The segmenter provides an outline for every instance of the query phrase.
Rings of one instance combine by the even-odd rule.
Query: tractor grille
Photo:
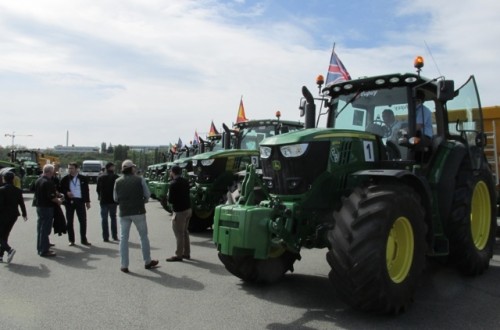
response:
[[[280,150],[280,146],[273,146],[271,156],[266,159],[261,159],[264,183],[272,194],[292,195],[305,193],[308,190],[315,179],[326,170],[328,161],[330,141],[320,141],[318,142],[311,142],[305,154],[299,157],[287,158],[282,155]],[[280,170],[273,169],[273,163],[275,168],[279,164]]]

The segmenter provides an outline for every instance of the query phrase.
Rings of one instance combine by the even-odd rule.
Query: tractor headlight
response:
[[[308,143],[305,143],[301,144],[287,145],[280,147],[280,150],[283,156],[288,158],[295,157],[299,157],[303,155],[306,151],[308,147]]]
[[[204,166],[209,166],[213,164],[215,160],[216,159],[203,159],[205,160],[201,160],[201,165]]]
[[[270,157],[271,155],[271,150],[273,150],[269,147],[264,146],[260,146],[260,157],[264,159],[266,159]]]
[[[179,163],[178,166],[182,168],[184,168],[188,165],[187,164],[186,162],[182,163]]]
[[[193,159],[192,161],[193,167],[196,167],[198,162],[198,160]]]

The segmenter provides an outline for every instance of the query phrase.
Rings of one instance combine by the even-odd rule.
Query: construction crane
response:
[[[21,134],[17,134],[14,132],[10,133],[12,134],[7,133],[6,135],[5,133],[5,137],[11,137],[11,141],[12,149],[14,149],[14,145],[15,137],[18,136],[32,137],[32,135],[30,134],[25,135]]]

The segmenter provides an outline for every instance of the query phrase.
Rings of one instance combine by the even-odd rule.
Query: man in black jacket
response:
[[[46,164],[43,168],[43,175],[37,179],[35,183],[34,204],[36,206],[38,218],[37,223],[37,250],[39,255],[43,257],[53,257],[56,255],[54,251],[49,250],[50,245],[49,240],[49,235],[51,231],[54,215],[54,205],[61,205],[62,201],[58,198],[58,194],[56,190],[56,187],[52,179],[54,172],[54,166],[50,164]]]
[[[75,235],[73,226],[75,210],[77,215],[80,226],[80,232],[81,244],[88,246],[92,245],[88,241],[86,236],[87,224],[87,217],[86,210],[90,208],[89,184],[88,179],[86,176],[79,174],[78,169],[78,164],[74,162],[68,163],[68,172],[70,173],[62,178],[60,184],[60,191],[64,198],[64,203],[66,211],[67,228],[70,247],[75,245]]]
[[[117,231],[117,203],[114,201],[113,196],[114,185],[116,180],[119,176],[115,172],[115,165],[111,162],[107,162],[105,169],[106,172],[98,177],[97,182],[96,189],[100,203],[102,226],[102,233],[104,242],[109,242],[109,237],[108,214],[109,214],[111,225],[112,240],[119,241]]]
[[[16,250],[10,247],[8,243],[8,237],[17,219],[20,214],[19,207],[21,208],[22,215],[25,221],[27,220],[27,216],[26,209],[21,189],[14,186],[14,180],[15,176],[13,172],[8,172],[3,175],[4,185],[0,189],[0,262],[3,262],[3,256],[6,251],[7,253],[7,263],[10,263],[16,251]]]
[[[186,179],[181,176],[182,170],[178,165],[173,165],[170,175],[172,179],[170,184],[168,196],[168,201],[172,206],[174,213],[172,221],[172,226],[176,240],[177,245],[176,246],[175,256],[165,259],[169,262],[181,261],[184,259],[190,259],[190,242],[188,228],[189,223],[192,213],[190,202],[189,183]]]

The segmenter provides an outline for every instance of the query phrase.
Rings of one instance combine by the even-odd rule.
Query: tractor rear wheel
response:
[[[206,230],[212,226],[213,224],[214,210],[207,211],[201,210],[197,210],[193,209],[192,211],[192,215],[188,226],[188,230],[191,232],[201,232]]]
[[[282,278],[287,271],[294,271],[293,265],[296,260],[299,259],[299,255],[288,251],[284,251],[280,255],[263,260],[254,258],[250,256],[230,256],[219,253],[218,255],[227,270],[232,274],[246,282],[271,283],[275,282]]]
[[[470,161],[465,159],[457,175],[452,207],[445,229],[449,239],[450,251],[450,259],[464,275],[478,275],[488,268],[493,253],[497,225],[496,220],[496,209],[495,190],[491,173],[486,169],[481,170],[475,175],[470,167]]]
[[[420,196],[408,186],[393,184],[384,184],[356,188],[348,198],[344,199],[341,209],[334,213],[335,227],[327,235],[332,247],[327,254],[327,260],[332,268],[329,277],[340,298],[353,307],[357,309],[382,313],[398,313],[405,310],[412,298],[416,285],[425,263],[426,242],[425,238],[427,227],[424,221],[424,209],[420,202]]]

